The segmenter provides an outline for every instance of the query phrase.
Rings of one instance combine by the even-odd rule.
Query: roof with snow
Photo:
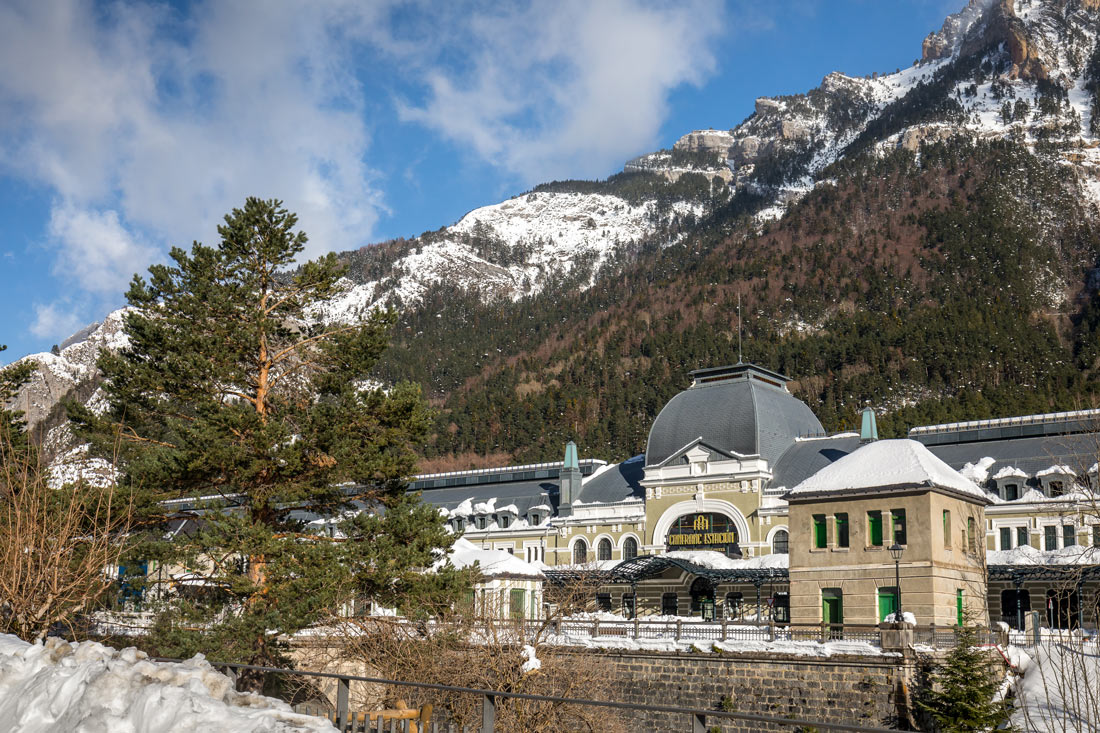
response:
[[[763,368],[744,363],[735,365],[691,372],[692,386],[672,398],[659,413],[650,430],[644,464],[651,466],[660,464],[697,438],[725,452],[746,456],[759,455],[773,463],[801,436],[822,434],[825,430],[807,405],[789,393],[786,387],[787,378]]]
[[[1100,454],[1100,434],[1094,433],[1075,434],[929,445],[931,451],[949,465],[960,470],[968,463],[976,464],[982,458],[992,458],[985,468],[995,480],[1004,480],[1008,475],[997,476],[1004,469],[1009,468],[1017,470],[1016,477],[1037,476],[1053,466],[1063,465],[1074,469],[1077,474],[1084,475]]]
[[[540,568],[517,557],[503,550],[489,550],[480,548],[467,540],[460,538],[455,541],[448,558],[453,566],[459,569],[470,567],[477,564],[482,576],[493,577],[502,576],[506,577],[543,578],[544,574]]]
[[[893,439],[868,443],[822,469],[793,488],[786,496],[790,500],[840,494],[859,494],[878,490],[907,489],[923,487],[934,488],[985,504],[990,503],[982,489],[931,453],[928,448],[919,442],[907,439]]]

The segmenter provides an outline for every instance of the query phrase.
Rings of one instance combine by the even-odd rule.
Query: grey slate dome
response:
[[[760,455],[773,465],[798,437],[823,434],[824,428],[806,404],[789,393],[786,388],[787,377],[750,364],[736,365],[690,372],[694,384],[671,399],[656,418],[650,431],[645,458],[646,466],[658,465],[698,438],[718,449],[743,455]]]

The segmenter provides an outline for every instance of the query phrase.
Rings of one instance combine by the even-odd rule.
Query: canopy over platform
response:
[[[695,563],[684,558],[665,555],[646,555],[625,561],[608,570],[587,570],[574,568],[566,570],[550,569],[544,570],[547,579],[554,584],[565,584],[581,580],[597,580],[602,583],[634,583],[656,577],[669,568],[675,568],[716,583],[725,582],[746,582],[756,584],[771,581],[786,581],[789,576],[787,567],[734,567],[714,568]]]

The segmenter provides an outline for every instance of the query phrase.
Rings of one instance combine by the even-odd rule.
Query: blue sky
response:
[[[371,0],[148,2],[0,0],[0,342],[10,345],[0,363],[48,348],[121,304],[130,276],[163,259],[169,246],[213,242],[220,217],[251,195],[282,198],[310,237],[310,256],[416,234],[452,223],[468,212],[555,178],[605,178],[635,155],[668,146],[692,128],[732,128],[752,112],[755,97],[805,92],[833,70],[855,75],[892,71],[919,58],[921,40],[965,0],[684,0],[536,0],[529,3]]]

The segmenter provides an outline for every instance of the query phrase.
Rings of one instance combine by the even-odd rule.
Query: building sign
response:
[[[731,519],[723,514],[715,513],[700,513],[681,516],[669,531],[666,542],[667,550],[710,550],[724,553],[730,557],[741,557],[736,529]]]

